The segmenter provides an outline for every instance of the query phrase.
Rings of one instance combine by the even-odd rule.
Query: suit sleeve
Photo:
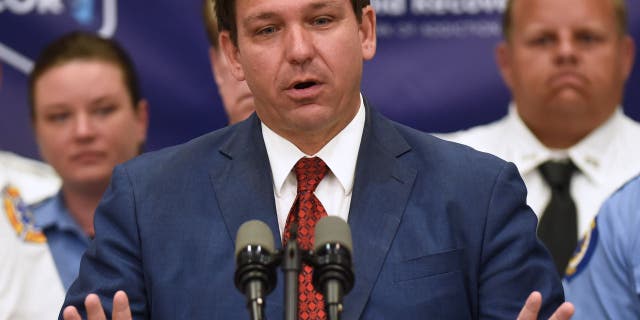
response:
[[[479,313],[481,319],[498,319],[515,318],[523,306],[529,294],[535,290],[543,295],[543,304],[540,313],[540,318],[547,319],[564,300],[562,286],[550,256],[536,235],[537,217],[526,204],[526,189],[514,164],[508,163],[502,169],[495,182],[488,205],[483,239],[479,280]]]
[[[94,220],[95,230],[95,237],[82,258],[78,277],[68,291],[62,310],[69,305],[75,306],[85,318],[86,314],[83,303],[86,296],[90,293],[96,293],[100,298],[108,319],[111,319],[112,299],[116,291],[123,290],[128,294],[133,317],[138,320],[148,318],[147,301],[145,290],[137,216],[134,189],[124,166],[117,166],[113,173],[111,183],[96,211]],[[62,311],[59,317],[62,319]]]

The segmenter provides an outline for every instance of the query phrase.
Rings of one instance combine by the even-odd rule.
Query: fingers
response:
[[[115,320],[128,320],[132,319],[132,317],[128,299],[127,295],[124,291],[120,290],[114,296],[113,314],[112,319]]]
[[[124,291],[120,290],[114,295],[113,304],[113,311],[112,320],[131,320],[132,318],[128,298]],[[89,294],[85,299],[85,306],[87,313],[87,320],[106,320],[106,316],[102,307],[99,297],[95,294]],[[72,306],[69,306],[64,309],[63,316],[63,320],[82,320],[82,319],[76,308]]]
[[[550,320],[567,320],[571,318],[575,310],[573,305],[572,304],[568,302],[564,302],[554,313],[549,319]]]
[[[77,310],[74,306],[69,306],[65,308],[63,312],[63,319],[66,320],[82,320],[80,315]]]
[[[521,311],[518,316],[517,320],[533,320],[538,318],[538,314],[540,310],[542,302],[542,297],[540,293],[534,290],[527,299]]]
[[[87,316],[88,320],[106,320],[105,314],[98,296],[95,294],[88,294],[85,300],[85,305],[87,312]]]

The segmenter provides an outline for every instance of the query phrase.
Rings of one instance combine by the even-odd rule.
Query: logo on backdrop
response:
[[[71,25],[70,29],[85,29],[90,28],[96,25],[96,32],[103,37],[111,37],[115,32],[117,25],[117,0],[0,0],[0,14],[6,15],[6,14],[18,16],[22,19],[29,20],[36,20],[36,22],[29,22],[29,25],[37,25],[37,19],[58,19],[61,21],[60,25]],[[33,62],[30,58],[23,54],[19,48],[12,48],[11,46],[0,41],[0,59],[26,74],[30,72],[33,66]],[[48,36],[57,36],[54,29]],[[23,34],[29,34],[28,30]]]
[[[479,37],[483,38],[499,36],[501,31],[501,27],[496,16],[504,11],[506,0],[371,0],[377,14],[377,36],[382,39],[417,39],[421,38],[440,39]]]

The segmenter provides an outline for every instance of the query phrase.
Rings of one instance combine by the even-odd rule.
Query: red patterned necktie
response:
[[[313,246],[314,234],[316,222],[322,217],[328,215],[320,201],[314,194],[315,189],[328,171],[327,165],[318,157],[312,158],[303,158],[298,161],[294,167],[297,180],[297,195],[289,214],[286,223],[283,237],[285,246],[290,236],[292,225],[297,225],[297,242],[301,250],[310,250]],[[298,313],[299,319],[306,320],[326,319],[326,313],[324,307],[324,300],[322,294],[314,290],[312,282],[312,267],[304,263],[298,280],[299,284],[299,294]]]

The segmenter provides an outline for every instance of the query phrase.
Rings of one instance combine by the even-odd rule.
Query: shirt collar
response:
[[[570,158],[586,177],[599,183],[607,179],[605,170],[603,170],[604,158],[607,154],[606,150],[610,144],[615,134],[616,128],[620,126],[623,119],[621,108],[619,106],[612,116],[600,126],[575,145],[567,149],[561,150],[556,150],[550,149],[543,145],[528,128],[520,117],[514,104],[512,103],[509,108],[507,132],[510,133],[507,139],[511,139],[519,146],[514,152],[514,156],[518,164],[521,175],[525,175],[536,169],[541,164],[549,160],[564,158]]]
[[[307,155],[297,148],[294,144],[277,134],[262,123],[262,132],[272,172],[275,193],[280,195],[286,179],[297,161],[304,156],[311,157],[318,156],[324,161],[340,183],[344,189],[345,194],[350,194],[353,188],[356,162],[365,122],[365,110],[362,96],[360,96],[360,106],[358,112],[349,124],[331,140],[315,155]]]
[[[578,143],[568,150],[570,156],[572,160],[580,170],[583,173],[591,180],[602,183],[608,179],[608,170],[606,168],[608,151],[615,140],[617,129],[623,127],[623,115],[621,107],[618,107],[611,117],[600,126],[593,131]]]
[[[541,164],[548,160],[553,158],[553,152],[544,146],[529,129],[519,115],[515,104],[511,103],[507,117],[507,129],[508,135],[504,138],[511,140],[507,145],[517,145],[518,147],[513,149],[513,159],[518,165],[519,171],[523,176],[536,169]]]
[[[64,204],[64,198],[60,190],[57,194],[31,207],[34,212],[35,226],[44,231],[57,229],[63,231],[69,231],[79,235],[79,238],[86,239],[88,244],[89,239],[81,228],[71,216]]]

